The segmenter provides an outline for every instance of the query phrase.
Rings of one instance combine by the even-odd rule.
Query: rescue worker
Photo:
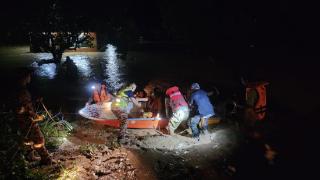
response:
[[[191,86],[191,96],[189,104],[191,107],[195,105],[196,110],[196,115],[191,118],[190,124],[193,138],[194,138],[199,141],[200,129],[199,131],[198,125],[201,119],[203,121],[201,129],[202,130],[204,134],[208,134],[208,119],[213,116],[215,115],[214,109],[209,99],[208,94],[207,92],[201,89],[200,90],[200,85],[197,83],[193,83]]]
[[[188,105],[183,96],[179,90],[180,89],[176,86],[175,86],[168,88],[166,91],[166,95],[169,96],[170,100],[169,99],[169,104],[172,110],[172,116],[169,121],[168,128],[168,130],[170,135],[174,135],[174,132],[181,123],[183,121],[187,120],[189,116],[189,109]]]
[[[245,114],[245,119],[251,122],[251,123],[255,123],[255,121],[260,121],[265,119],[267,107],[267,93],[266,86],[270,83],[266,82],[257,82],[255,83],[246,83],[246,98],[247,106]]]
[[[100,93],[100,101],[103,102],[110,102],[112,99],[112,97],[110,93],[108,93],[107,89],[106,82],[102,82],[101,84]]]
[[[137,84],[133,83],[128,86],[122,89],[118,92],[116,97],[112,102],[111,109],[112,111],[119,120],[120,122],[120,129],[118,137],[118,142],[121,143],[125,143],[126,141],[125,139],[127,127],[127,123],[128,115],[133,107],[133,104],[138,107],[140,108],[141,104],[136,100],[134,96],[134,92],[136,89],[136,85]]]
[[[45,146],[45,139],[43,135],[37,122],[43,120],[44,117],[36,114],[33,107],[31,95],[27,87],[31,80],[31,71],[27,69],[23,69],[20,75],[19,80],[19,84],[17,98],[17,103],[15,112],[16,114],[16,118],[19,124],[20,129],[23,137],[24,144],[30,148],[26,151],[29,151],[29,160],[37,160],[34,154],[34,150],[38,153],[41,159],[40,164],[50,164],[53,162]]]

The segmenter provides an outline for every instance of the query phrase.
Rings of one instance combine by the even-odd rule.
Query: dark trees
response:
[[[42,3],[43,10],[38,13],[42,14],[36,19],[31,19],[29,26],[30,44],[31,42],[30,50],[37,52],[49,52],[53,54],[53,59],[49,60],[44,60],[39,63],[40,65],[44,63],[60,63],[64,51],[71,48],[75,49],[79,48],[80,44],[85,42],[87,44],[92,45],[93,38],[89,32],[89,30],[84,28],[82,24],[82,15],[75,15],[68,13],[68,9],[62,9],[67,6],[62,6],[58,0],[53,1],[48,3]]]

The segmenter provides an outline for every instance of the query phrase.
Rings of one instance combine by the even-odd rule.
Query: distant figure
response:
[[[191,96],[189,104],[191,107],[195,104],[197,111],[195,116],[191,118],[191,119],[190,123],[193,137],[197,140],[199,140],[199,136],[200,132],[198,128],[198,125],[201,119],[204,121],[201,130],[205,133],[203,134],[208,134],[208,119],[216,114],[215,113],[213,107],[213,106],[210,101],[208,95],[208,93],[203,90],[200,89],[200,85],[197,83],[193,83],[191,86]]]
[[[72,59],[68,56],[66,57],[66,61],[61,65],[66,66],[66,77],[70,79],[76,79],[78,76],[78,69],[76,65]]]
[[[170,100],[169,104],[172,110],[173,114],[169,121],[168,129],[170,135],[174,135],[174,132],[181,123],[183,121],[187,120],[189,116],[189,110],[188,105],[183,96],[179,90],[180,89],[176,86],[174,86],[166,90],[166,96],[167,94],[170,98]]]
[[[134,96],[134,92],[136,89],[136,85],[137,84],[133,83],[117,92],[117,96],[112,102],[112,103],[111,107],[112,111],[119,120],[120,122],[120,129],[118,139],[119,143],[124,143],[126,142],[125,135],[126,137],[128,115],[133,107],[133,105],[134,105],[140,108],[141,104],[136,100]]]
[[[51,164],[52,160],[45,146],[45,139],[38,125],[37,121],[42,121],[44,117],[37,115],[34,110],[31,95],[27,87],[31,80],[31,71],[24,69],[21,73],[19,79],[19,87],[17,96],[16,113],[16,118],[19,123],[20,128],[22,135],[24,139],[24,144],[28,146],[29,158],[31,160],[37,160],[34,154],[34,150],[40,155],[41,159],[41,164]]]
[[[266,82],[256,82],[254,83],[245,83],[246,89],[246,102],[245,119],[250,122],[253,123],[256,121],[260,121],[265,119],[267,107],[267,91],[266,86],[270,83]]]

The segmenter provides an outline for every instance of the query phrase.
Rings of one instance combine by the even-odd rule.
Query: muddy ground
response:
[[[195,141],[186,133],[179,135],[172,136],[166,135],[166,131],[161,131],[150,129],[128,129],[129,140],[126,145],[119,145],[116,140],[118,130],[104,125],[97,124],[85,119],[79,118],[72,123],[75,131],[67,138],[59,148],[50,150],[53,158],[57,163],[51,166],[43,167],[35,167],[34,171],[46,171],[50,174],[48,179],[54,179],[58,178],[63,179],[176,179],[180,178],[187,179],[218,179],[229,179],[232,177],[226,173],[222,166],[227,157],[231,155],[237,144],[236,130],[230,127],[216,125],[210,129],[210,136],[202,136],[199,142]]]

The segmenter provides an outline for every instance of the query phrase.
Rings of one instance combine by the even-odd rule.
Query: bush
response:
[[[54,116],[49,115],[48,113],[44,114],[44,121],[40,122],[39,124],[43,134],[45,136],[46,142],[46,147],[49,149],[55,149],[59,147],[70,133],[73,129],[72,125],[68,122],[64,120],[60,113]]]

